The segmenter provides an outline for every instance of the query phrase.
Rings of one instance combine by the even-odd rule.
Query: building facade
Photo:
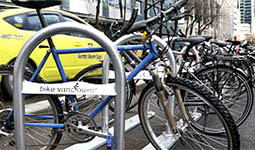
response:
[[[254,5],[255,1],[253,0],[239,0],[240,17],[241,24],[250,24],[250,29],[252,34],[253,33],[254,35],[255,31],[255,18]]]
[[[233,0],[232,6],[232,10],[233,26],[233,34],[235,39],[240,39],[239,35],[238,34],[240,31],[241,20],[240,19],[240,12],[239,8],[237,4],[239,0]]]

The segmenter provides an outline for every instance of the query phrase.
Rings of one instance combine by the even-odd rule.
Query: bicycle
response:
[[[246,120],[250,113],[252,108],[253,100],[253,92],[252,87],[250,82],[247,82],[248,78],[245,73],[232,66],[234,65],[227,65],[227,62],[235,61],[234,63],[238,64],[238,62],[243,60],[234,59],[232,56],[231,58],[224,55],[221,58],[219,54],[215,56],[212,54],[208,55],[208,51],[212,50],[212,53],[216,52],[207,47],[204,49],[200,48],[205,46],[206,37],[201,36],[196,37],[184,38],[183,37],[175,38],[174,42],[183,42],[187,43],[183,47],[180,52],[174,52],[177,56],[177,61],[179,62],[179,66],[178,74],[183,77],[195,80],[204,85],[210,90],[214,93],[217,98],[224,103],[224,104],[229,110],[235,121],[237,126],[239,126]],[[200,44],[202,45],[198,50],[194,47]]]
[[[238,132],[233,120],[226,108],[212,95],[201,86],[191,81],[186,80],[173,77],[169,63],[165,63],[165,68],[167,72],[167,78],[164,77],[160,78],[155,70],[153,59],[154,60],[161,57],[166,53],[170,53],[167,47],[163,47],[162,51],[158,51],[153,41],[152,43],[153,35],[145,39],[145,45],[117,46],[117,50],[150,50],[150,54],[127,76],[127,81],[131,79],[143,68],[148,68],[152,76],[155,85],[149,88],[150,89],[156,90],[156,95],[160,98],[157,105],[157,113],[164,113],[154,118],[162,117],[166,115],[166,119],[160,120],[164,123],[161,129],[167,129],[163,132],[173,141],[168,145],[161,145],[156,137],[157,133],[149,132],[154,126],[149,123],[151,116],[147,114],[149,108],[147,104],[149,99],[141,97],[140,105],[145,111],[139,113],[144,129],[146,134],[154,146],[158,149],[163,149],[172,147],[176,143],[181,144],[181,141],[188,140],[193,137],[191,142],[200,148],[204,146],[220,146],[220,149],[238,149],[240,141]],[[85,112],[84,106],[79,110],[74,100],[74,104],[66,102],[70,107],[63,111],[60,101],[58,99],[65,93],[70,94],[65,92],[58,96],[50,95],[48,96],[53,100],[49,100],[50,106],[54,109],[48,109],[53,115],[30,114],[25,116],[29,118],[44,119],[44,122],[51,118],[51,123],[41,123],[27,122],[25,123],[26,127],[32,130],[33,126],[38,128],[41,127],[43,132],[44,131],[48,132],[45,141],[37,145],[48,149],[55,148],[58,144],[64,128],[69,136],[77,142],[85,142],[91,140],[96,136],[105,137],[109,137],[110,135],[104,133],[98,132],[97,126],[93,117],[111,100],[112,96],[109,96],[92,111],[90,116],[83,113]],[[76,25],[77,27],[71,30],[70,23],[61,23],[44,28],[35,35],[30,42],[28,50],[31,50],[43,41],[55,35],[64,31],[74,31],[81,32],[83,25]],[[197,108],[198,104],[193,102],[194,107],[193,107],[187,112],[182,102],[182,98],[191,98],[192,97],[199,98],[199,100],[195,102],[200,102],[201,108],[196,110],[201,110],[201,117],[193,117],[190,113],[196,111],[192,108]],[[163,16],[159,15],[144,22],[136,22],[129,30],[129,32],[137,31],[139,29],[143,29],[155,21],[160,19]],[[218,121],[216,127],[213,127],[214,124],[205,124],[206,122],[201,118],[205,117],[206,110],[211,110],[209,111],[216,115],[214,121]],[[183,0],[170,7],[165,13],[166,15],[170,15],[186,4],[187,0]],[[179,111],[177,116],[172,114],[168,105],[174,104],[172,99],[174,94],[176,96]],[[221,129],[224,136],[220,137],[216,135],[209,135],[214,128]],[[95,47],[97,48],[84,48],[83,52],[103,51],[103,48]],[[179,90],[183,91],[189,97],[182,97]],[[9,118],[5,121],[12,123],[11,118],[12,114],[8,113]],[[32,77],[35,78],[39,72],[38,67]],[[201,139],[211,139],[215,136],[215,139],[211,141],[201,141]],[[66,101],[76,97],[73,96],[66,96]],[[223,142],[223,145],[219,144],[214,144],[215,140],[220,140],[218,142]],[[186,145],[179,145],[175,148],[181,148],[181,146],[190,146],[190,142]],[[189,130],[193,131],[188,134],[186,139],[184,135]],[[67,53],[67,51],[59,50],[58,53]],[[42,127],[48,127],[47,131]],[[205,142],[204,144],[198,145],[201,142]],[[178,138],[183,140],[177,142]],[[160,82],[166,79],[167,82]],[[7,126],[3,127],[8,131]],[[195,89],[204,89],[200,91]],[[191,137],[187,137],[192,133]],[[52,137],[49,141],[48,137]],[[162,84],[167,83],[167,86]],[[32,137],[32,134],[27,133]],[[45,95],[50,94],[46,92]],[[170,137],[176,137],[173,139]],[[199,140],[195,142],[194,140]]]

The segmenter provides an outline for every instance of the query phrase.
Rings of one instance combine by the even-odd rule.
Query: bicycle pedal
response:
[[[14,140],[10,140],[12,141],[9,141],[9,145],[14,147],[16,144]]]
[[[97,126],[96,132],[97,131],[101,131],[102,129],[102,127],[101,126]]]

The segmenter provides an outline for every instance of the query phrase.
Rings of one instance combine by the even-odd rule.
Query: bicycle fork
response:
[[[169,103],[173,103],[173,101],[169,101],[167,96],[166,93],[163,83],[160,79],[160,78],[156,71],[154,67],[153,66],[150,70],[156,90],[163,108],[164,112],[165,113],[167,122],[170,128],[170,132],[171,132],[174,134],[178,133],[176,120],[175,120],[173,112],[174,111],[170,109],[174,109],[173,104],[169,104]],[[175,88],[176,89],[173,89],[175,98],[177,101],[178,107],[181,113],[184,123],[185,123],[183,127],[185,128],[188,124],[188,117],[181,95],[180,90]]]
[[[170,127],[173,131],[175,134],[176,132],[176,123],[172,113],[169,107],[167,97],[164,91],[164,89],[161,81],[160,80],[159,75],[155,73],[155,74],[152,75],[153,81],[156,88],[156,91],[159,97],[161,103],[163,107],[163,109],[165,113],[167,121]],[[152,73],[154,73],[153,71]]]

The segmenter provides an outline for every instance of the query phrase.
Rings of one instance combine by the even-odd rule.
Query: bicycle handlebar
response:
[[[118,34],[120,33],[120,36],[126,33],[127,31],[128,33],[128,31],[133,25],[137,17],[138,11],[138,9],[133,9],[133,11],[129,21],[119,30],[115,33],[114,33],[113,37],[114,37]]]
[[[176,4],[175,2],[175,7],[177,7],[177,9],[180,9],[187,4],[188,0],[182,0],[178,1]]]
[[[133,24],[133,26],[127,31],[130,33],[146,27],[146,26],[151,24],[159,20],[160,20],[162,15],[160,14],[170,15],[174,10],[178,9],[178,10],[182,8],[183,6],[187,4],[188,0],[181,0],[179,1],[173,5],[169,9],[165,11],[161,11],[161,13],[147,20],[140,21]]]

